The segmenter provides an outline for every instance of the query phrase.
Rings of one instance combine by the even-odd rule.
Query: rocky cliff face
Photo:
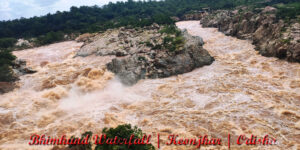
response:
[[[117,57],[107,64],[107,68],[118,76],[122,83],[129,85],[134,84],[141,79],[152,78],[162,78],[184,73],[189,72],[196,68],[206,65],[210,65],[214,60],[205,49],[202,48],[203,42],[202,38],[189,36],[187,32],[183,32],[182,37],[184,40],[184,44],[178,44],[175,51],[171,51],[164,47],[166,37],[177,38],[174,36],[159,32],[163,28],[157,25],[152,25],[152,26],[139,29],[129,29],[121,28],[117,30],[111,30],[93,37],[92,42],[86,43],[77,54],[77,56],[86,56],[94,54],[100,56],[105,56],[109,55]]]
[[[278,20],[275,15],[276,9],[271,7],[267,7],[261,10],[255,10],[259,13],[255,13],[251,11],[242,10],[242,12],[236,11],[220,10],[216,11],[206,16],[201,19],[201,24],[205,27],[215,27],[227,35],[235,36],[242,39],[250,39],[257,46],[257,50],[264,56],[270,56],[277,57],[281,59],[286,59],[289,61],[293,61],[300,62],[300,24],[296,22],[286,23],[282,20]]]

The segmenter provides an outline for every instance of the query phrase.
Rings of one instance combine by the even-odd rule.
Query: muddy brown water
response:
[[[300,149],[300,64],[287,62],[276,58],[269,58],[259,55],[250,41],[242,40],[224,35],[213,28],[202,28],[198,21],[186,21],[176,23],[180,29],[187,29],[190,34],[202,37],[205,42],[204,48],[217,60],[211,65],[203,67],[186,74],[163,79],[143,80],[131,87],[124,87],[113,74],[105,70],[105,64],[114,57],[101,57],[91,56],[83,58],[73,57],[82,44],[71,41],[54,44],[43,47],[14,52],[17,57],[28,60],[28,65],[39,71],[35,74],[23,76],[19,82],[20,88],[12,92],[0,96],[0,149],[51,149],[51,146],[28,146],[30,136],[34,133],[52,136],[71,135],[79,135],[85,131],[91,131],[100,134],[103,127],[115,127],[120,124],[129,123],[139,126],[146,134],[153,134],[152,143],[156,146],[156,134],[161,133],[161,149],[195,149],[195,146],[165,146],[168,134],[177,134],[181,137],[192,138],[206,134],[210,137],[223,139],[222,146],[205,146],[200,149],[228,149],[226,140],[229,133],[232,137],[231,149]],[[276,138],[276,145],[268,146],[258,145],[254,146],[236,145],[236,138],[242,134],[249,136],[253,134],[260,138],[266,135]]]

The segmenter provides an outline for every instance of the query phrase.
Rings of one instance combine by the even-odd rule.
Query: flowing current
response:
[[[192,138],[206,134],[210,137],[220,138],[224,141],[221,146],[205,146],[200,149],[228,149],[226,141],[228,134],[232,134],[231,149],[300,149],[300,64],[288,62],[274,58],[269,58],[259,55],[250,41],[227,36],[213,28],[202,28],[198,21],[186,21],[176,23],[180,29],[187,29],[190,34],[202,37],[205,42],[204,48],[217,60],[211,65],[197,69],[192,72],[164,79],[144,80],[131,87],[124,87],[110,72],[106,71],[105,66],[113,57],[101,57],[91,56],[83,58],[79,57],[74,58],[76,52],[82,44],[71,41],[54,44],[43,47],[14,52],[17,57],[26,60],[30,66],[39,72],[34,74],[22,76],[18,83],[20,88],[0,96],[0,149],[51,149],[53,146],[28,146],[30,136],[35,133],[54,137],[64,135],[79,135],[86,131],[91,131],[95,134],[100,134],[103,127],[115,127],[120,124],[129,123],[136,125],[146,133],[153,135],[152,143],[156,146],[155,134],[160,133],[161,139],[161,149],[195,149],[195,146],[165,146],[168,134],[177,134],[181,137]],[[249,137],[252,134],[260,138],[269,135],[277,140],[276,145],[268,146],[258,145],[254,146],[236,145],[236,138],[243,133]]]

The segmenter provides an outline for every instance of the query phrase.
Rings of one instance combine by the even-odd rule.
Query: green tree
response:
[[[137,128],[136,126],[134,127],[133,128],[130,124],[126,124],[124,125],[119,125],[118,127],[114,128],[104,128],[102,132],[104,133],[102,134],[106,134],[107,138],[112,138],[112,139],[116,137],[123,139],[123,138],[128,139],[130,139],[131,135],[134,135],[133,141],[139,138],[140,140],[143,136],[142,130]],[[96,146],[95,150],[155,150],[154,146],[152,145],[130,145],[132,146],[124,145],[109,145],[105,143],[106,144],[98,145]]]
[[[53,31],[49,32],[44,36],[42,36],[38,37],[36,43],[40,45],[44,45],[53,43],[58,42],[64,40],[64,34],[61,32],[51,32]]]
[[[17,41],[15,38],[1,38],[0,41],[0,48],[6,49],[7,48],[13,47]]]
[[[102,134],[105,134],[107,138],[113,139],[117,136],[119,138],[124,139],[124,138],[129,140],[132,135],[135,137],[132,139],[132,143],[135,139],[143,139],[141,138],[145,135],[142,132],[142,130],[136,127],[137,126],[133,127],[129,124],[123,124],[125,125],[120,125],[115,128],[105,128],[102,130]],[[148,145],[129,145],[131,146],[125,145],[109,145],[105,143],[106,144],[96,145],[95,150],[155,150],[154,146],[152,144]],[[91,138],[93,133],[90,131],[89,131],[82,134],[81,139],[82,141],[88,134],[89,136],[89,140],[87,145],[79,145],[75,144],[73,145],[69,145],[68,148],[72,150],[92,150]],[[79,139],[73,136],[72,136],[71,139]]]
[[[187,13],[197,12],[208,6],[211,10],[222,9],[232,9],[238,6],[264,7],[268,5],[275,6],[282,3],[285,7],[278,7],[279,9],[277,16],[283,19],[290,18],[288,19],[295,18],[299,13],[299,0],[172,0],[156,1],[152,0],[144,1],[139,1],[129,0],[126,2],[122,2],[110,3],[102,7],[94,6],[71,7],[70,11],[59,12],[59,11],[54,14],[48,14],[44,16],[28,18],[28,19],[23,18],[10,21],[0,21],[0,38],[6,38],[10,37],[17,38],[24,38],[39,37],[41,44],[47,44],[64,39],[53,36],[56,33],[70,34],[76,32],[76,33],[95,32],[104,31],[108,29],[124,26],[141,27],[150,25],[155,22],[159,24],[171,24],[175,23],[169,18],[175,16],[181,18]]]
[[[12,66],[14,61],[16,58],[16,57],[12,55],[11,51],[6,49],[0,49],[0,82],[7,82],[14,81],[15,79],[13,75],[13,73],[11,67]]]

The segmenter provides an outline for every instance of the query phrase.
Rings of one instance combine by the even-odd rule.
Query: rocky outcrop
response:
[[[21,59],[17,59],[14,63],[13,68],[14,75],[17,79],[18,78],[23,75],[36,73],[37,72],[30,67],[27,67],[26,65],[26,61]]]
[[[104,56],[110,55],[115,57],[111,62],[106,65],[108,69],[116,74],[119,79],[126,85],[132,85],[141,79],[152,78],[162,78],[189,72],[196,68],[206,65],[210,65],[214,60],[205,49],[202,48],[203,42],[202,38],[190,36],[186,31],[179,37],[184,39],[184,44],[180,44],[176,45],[176,50],[172,51],[164,46],[166,43],[166,38],[176,39],[176,36],[161,32],[160,31],[164,28],[156,24],[144,28],[128,29],[123,27],[115,30],[109,30],[94,37],[90,43],[85,45],[77,52],[77,56],[83,56],[83,57],[91,55]]]
[[[80,42],[90,42],[90,39],[95,36],[94,34],[86,33],[85,34],[79,35],[75,40],[75,41]]]
[[[206,12],[201,12],[203,11],[200,12],[187,14],[183,15],[180,19],[181,20],[199,20],[203,18],[203,16],[204,16],[208,13]]]
[[[184,36],[187,42],[185,44],[183,49],[177,52],[169,52],[166,50],[153,50],[143,53],[137,53],[131,56],[123,58],[117,58],[113,59],[111,63],[107,64],[107,68],[116,74],[124,84],[129,85],[134,84],[141,79],[152,78],[162,78],[185,73],[189,72],[196,68],[201,67],[205,65],[210,65],[214,60],[205,49],[202,48],[203,42],[201,38],[189,36],[185,31]]]
[[[227,35],[235,36],[242,39],[250,39],[256,45],[257,49],[262,55],[266,56],[270,56],[277,57],[281,59],[286,59],[289,61],[293,61],[300,62],[300,40],[299,42],[300,34],[299,35],[300,30],[299,23],[294,23],[288,24],[281,20],[278,20],[275,15],[276,9],[269,6],[263,9],[257,10],[260,13],[255,13],[251,11],[241,10],[237,11],[219,10],[212,13],[206,16],[201,19],[201,24],[205,27],[215,27]]]
[[[26,66],[26,61],[20,59],[16,59],[18,60],[15,60],[13,66],[12,65],[13,78],[11,82],[0,82],[0,94],[6,93],[11,91],[18,87],[17,86],[16,82],[19,78],[20,77],[27,74],[32,74],[37,72],[31,68]]]
[[[158,32],[161,28],[161,27],[156,24],[153,25],[149,27],[148,27],[132,29],[131,28],[127,29],[124,27],[114,30],[110,29],[103,33],[101,33],[93,37],[88,40],[89,42],[84,44],[81,49],[77,52],[77,56],[85,57],[94,54],[98,56],[105,56],[110,55],[125,56],[130,54],[130,55],[141,52],[145,51],[149,51],[151,48],[146,45],[146,42],[160,39],[161,40],[164,35]]]
[[[22,39],[18,39],[17,43],[14,45],[17,47],[29,48],[33,47],[33,44],[31,43],[27,40]]]

